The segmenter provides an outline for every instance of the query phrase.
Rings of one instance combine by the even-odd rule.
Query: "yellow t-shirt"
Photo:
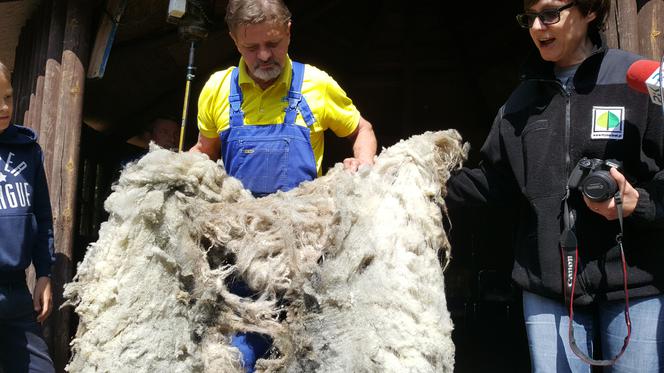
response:
[[[324,130],[331,129],[338,137],[346,137],[354,132],[359,123],[360,113],[335,80],[322,70],[310,65],[306,65],[303,79],[302,92],[316,120],[311,127],[311,143],[315,157],[318,175],[321,175],[321,167],[324,149]],[[244,113],[245,124],[259,125],[282,124],[285,116],[285,110],[288,105],[287,94],[291,82],[292,68],[290,59],[287,60],[284,70],[279,79],[264,91],[249,76],[243,59],[240,59],[238,80],[243,96],[242,109]],[[198,103],[198,127],[201,134],[209,138],[214,138],[229,127],[229,98],[231,76],[234,66],[225,70],[214,73],[207,82],[201,92]],[[298,111],[296,125],[307,126]]]

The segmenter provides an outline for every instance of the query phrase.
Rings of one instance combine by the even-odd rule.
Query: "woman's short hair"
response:
[[[580,10],[581,14],[585,16],[595,11],[596,17],[589,25],[589,32],[603,30],[605,26],[605,22],[610,12],[610,0],[572,0]],[[528,9],[537,3],[540,0],[524,0],[524,9]]]

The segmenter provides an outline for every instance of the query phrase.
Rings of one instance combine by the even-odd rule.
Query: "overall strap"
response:
[[[292,77],[287,99],[288,99],[288,106],[286,109],[286,114],[284,120],[284,124],[290,124],[294,125],[298,110],[309,127],[316,121],[302,93],[302,87],[304,76],[305,65],[296,61],[292,61]]]
[[[229,112],[230,117],[229,121],[230,127],[244,126],[244,114],[241,108],[243,98],[242,96],[242,92],[240,88],[238,80],[239,74],[239,68],[235,67],[232,72],[230,84],[229,105],[230,105]]]

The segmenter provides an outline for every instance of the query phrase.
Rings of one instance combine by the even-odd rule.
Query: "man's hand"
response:
[[[622,199],[623,218],[632,214],[638,201],[639,195],[638,191],[627,181],[623,174],[619,172],[616,168],[611,168],[610,172],[612,177],[614,178],[619,188]],[[614,197],[606,201],[596,202],[590,200],[584,196],[584,200],[587,206],[594,212],[603,216],[608,220],[614,220],[618,219],[618,213]]]
[[[348,170],[352,172],[356,172],[362,164],[372,165],[374,163],[372,162],[362,161],[362,160],[355,158],[347,158],[343,160],[344,169]]]
[[[212,138],[208,138],[200,134],[199,134],[197,143],[188,151],[193,152],[197,152],[207,154],[210,159],[214,161],[218,160],[220,158],[221,146],[221,141],[219,137]]]
[[[48,277],[39,277],[36,282],[33,293],[33,304],[35,312],[37,312],[37,322],[43,323],[52,311],[52,296],[51,279]]]
[[[344,159],[343,163],[345,169],[354,172],[358,170],[359,166],[364,164],[373,165],[374,161],[374,156],[376,155],[377,141],[371,124],[361,116],[358,125],[358,126],[354,132],[347,137],[353,142],[353,153],[354,157]]]

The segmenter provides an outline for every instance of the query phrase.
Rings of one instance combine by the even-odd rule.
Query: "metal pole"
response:
[[[196,67],[194,65],[194,60],[196,45],[196,41],[192,40],[190,45],[188,65],[187,68],[186,82],[183,109],[181,122],[181,126],[178,151],[182,153],[183,143],[187,121],[190,92],[191,82],[194,80],[195,76]]]

